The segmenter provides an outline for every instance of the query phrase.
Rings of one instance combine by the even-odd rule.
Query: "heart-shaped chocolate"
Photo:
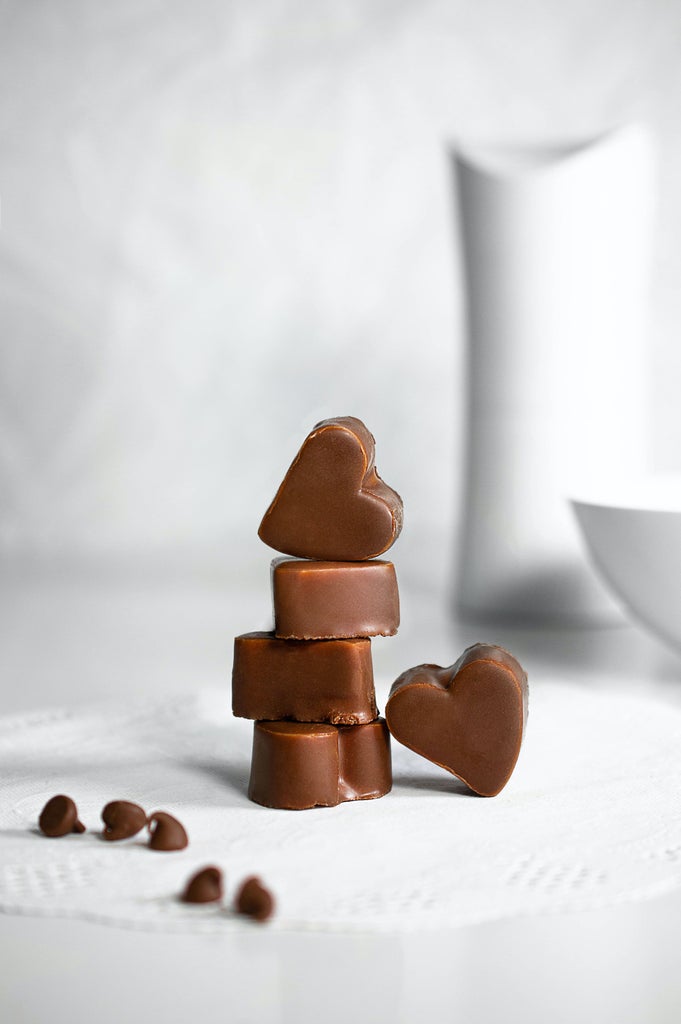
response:
[[[528,688],[526,674],[514,657],[502,648],[487,644],[476,644],[466,650],[453,666],[421,665],[404,672],[392,686],[385,713],[389,729],[396,740],[457,776],[471,789],[482,796],[495,796],[506,785],[516,764],[527,720]]]
[[[384,553],[398,537],[402,526],[402,499],[377,474],[374,463],[375,441],[365,425],[356,417],[339,417],[320,422],[307,437],[286,475],[273,501],[263,517],[258,533],[264,542],[278,551],[299,557],[336,561],[364,561]]]

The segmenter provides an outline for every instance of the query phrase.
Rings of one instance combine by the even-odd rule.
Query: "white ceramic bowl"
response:
[[[681,651],[681,477],[652,477],[612,490],[605,496],[572,498],[571,502],[594,564],[615,595],[632,615],[661,638]]]

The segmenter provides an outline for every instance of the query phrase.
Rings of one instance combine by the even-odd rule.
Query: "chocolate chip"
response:
[[[200,904],[218,901],[222,899],[223,891],[223,878],[221,870],[214,866],[207,866],[196,873],[189,879],[181,898],[183,902]]]
[[[121,800],[117,800],[108,803],[102,811],[101,816],[105,826],[102,835],[106,840],[115,841],[131,837],[139,833],[147,823],[147,817],[143,808],[132,802]]]
[[[275,904],[274,899],[269,890],[262,885],[258,877],[253,876],[246,879],[242,884],[236,896],[235,905],[238,913],[251,917],[259,922],[263,922],[271,917],[274,911]]]
[[[157,811],[150,815],[147,823],[150,833],[149,847],[154,850],[167,851],[181,850],[188,846],[188,835],[180,822],[168,813]]]
[[[48,837],[60,837],[72,832],[81,833],[85,832],[85,826],[79,821],[76,805],[70,797],[61,794],[53,797],[45,805],[39,817],[39,829]]]

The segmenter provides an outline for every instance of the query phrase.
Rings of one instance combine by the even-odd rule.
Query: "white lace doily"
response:
[[[644,899],[681,884],[681,712],[651,701],[549,684],[532,688],[528,731],[516,770],[504,792],[491,800],[472,796],[454,778],[393,742],[394,789],[386,798],[300,812],[267,810],[248,801],[246,794],[252,725],[230,717],[229,688],[183,699],[0,719],[0,909],[4,912],[76,917],[141,928],[186,931],[211,931],[254,927],[226,909],[237,883],[247,874],[258,873],[277,896],[278,912],[269,927],[380,930],[453,927],[501,917],[591,908]],[[114,845],[100,840],[100,810],[107,801],[121,798],[174,813],[188,829],[191,846],[178,854],[149,851],[143,837]],[[190,873],[209,862],[224,868],[228,893],[225,908],[185,906],[176,899]],[[49,840],[37,832],[37,817],[46,800],[59,791],[73,796],[88,832]]]

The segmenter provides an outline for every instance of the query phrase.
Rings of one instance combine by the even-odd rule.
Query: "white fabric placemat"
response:
[[[247,874],[259,874],[276,895],[278,910],[269,927],[383,931],[451,927],[511,916],[601,907],[650,897],[681,885],[681,712],[653,701],[548,684],[532,689],[527,735],[514,776],[499,797],[488,799],[471,796],[455,778],[393,742],[394,789],[382,799],[298,812],[269,810],[249,802],[246,795],[252,724],[231,718],[228,689],[177,699],[0,718],[0,908],[2,912],[75,917],[132,927],[192,932],[255,927],[228,910],[236,886]],[[186,826],[191,842],[185,852],[163,853],[148,850],[143,836],[113,845],[100,839],[102,806],[111,799],[132,799],[150,812],[160,809],[174,813]],[[47,799],[60,791],[74,797],[87,833],[49,840],[37,831],[37,817]],[[223,907],[183,905],[177,898],[191,872],[208,863],[224,868],[228,893]]]

